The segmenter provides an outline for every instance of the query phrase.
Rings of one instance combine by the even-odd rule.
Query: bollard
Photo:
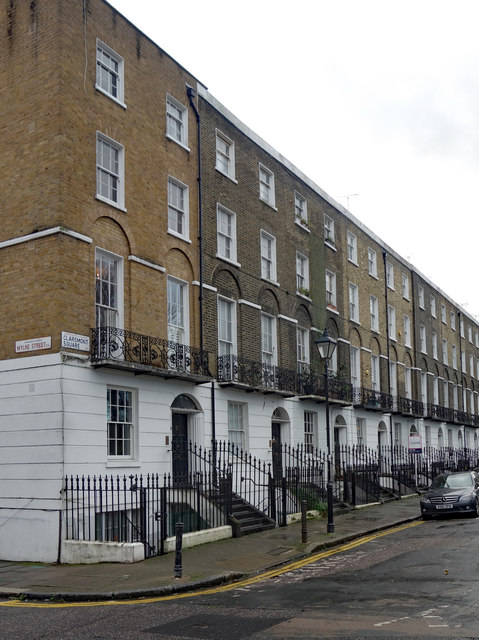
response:
[[[307,502],[303,499],[301,503],[302,523],[302,531],[301,529],[302,537],[302,543],[306,543],[308,541],[307,536]]]
[[[177,522],[175,526],[176,540],[175,556],[174,575],[175,578],[182,578],[182,543],[183,527],[183,523]]]

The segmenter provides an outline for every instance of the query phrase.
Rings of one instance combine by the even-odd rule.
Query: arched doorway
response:
[[[378,446],[380,450],[383,447],[387,446],[388,443],[387,438],[387,429],[386,424],[382,421],[381,421],[378,426]]]
[[[273,478],[277,480],[281,479],[283,476],[282,440],[284,437],[284,432],[290,422],[288,414],[284,408],[276,408],[273,413],[271,425],[271,437],[272,459]]]
[[[444,436],[442,427],[441,426],[438,430],[438,448],[443,448],[444,446]]]
[[[192,438],[189,432],[189,422],[190,416],[199,413],[200,410],[195,401],[189,396],[185,394],[181,394],[176,397],[171,405],[172,415],[172,438],[171,442],[172,460],[172,475],[174,484],[179,484],[186,480],[189,472],[188,451],[188,446],[189,442]]]

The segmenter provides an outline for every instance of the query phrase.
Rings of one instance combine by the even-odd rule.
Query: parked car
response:
[[[455,513],[471,514],[474,518],[479,516],[479,477],[477,473],[473,471],[449,473],[439,474],[433,481],[430,487],[422,496],[420,500],[420,506],[423,519],[429,519],[435,515],[441,515]]]

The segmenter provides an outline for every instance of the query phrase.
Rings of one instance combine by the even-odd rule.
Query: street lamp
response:
[[[333,507],[333,488],[331,474],[331,450],[330,427],[329,402],[329,381],[328,376],[329,362],[332,357],[337,344],[336,340],[329,336],[327,329],[324,329],[322,337],[315,341],[320,355],[324,362],[325,395],[326,428],[328,457],[327,468],[327,509],[328,515],[327,532],[332,534],[335,530]]]

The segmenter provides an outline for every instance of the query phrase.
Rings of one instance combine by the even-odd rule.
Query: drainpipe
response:
[[[199,290],[200,334],[200,348],[202,353],[204,349],[204,323],[203,300],[203,241],[202,224],[203,220],[202,211],[202,158],[201,135],[201,124],[200,115],[194,101],[197,92],[187,84],[187,94],[190,105],[194,112],[197,124],[198,171],[198,235],[199,257]],[[216,431],[215,408],[215,384],[213,380],[211,383],[211,411],[212,415],[211,432],[213,456],[213,473],[216,474]]]
[[[386,316],[386,329],[387,351],[387,370],[388,392],[389,394],[391,391],[391,385],[390,362],[390,346],[389,323],[389,315],[388,294],[387,275],[386,262],[387,252],[383,249],[382,255],[383,255],[384,272],[385,282],[385,294]],[[392,410],[391,406],[391,411],[389,415],[390,433],[391,457],[392,461],[393,449],[393,431]]]
[[[196,91],[191,86],[187,85],[187,95],[191,106],[195,114],[197,125],[198,168],[198,233],[199,255],[199,285],[200,331],[200,348],[202,352],[204,348],[203,313],[203,248],[202,225],[202,169],[201,146],[201,125],[199,113],[193,100],[196,95]]]

